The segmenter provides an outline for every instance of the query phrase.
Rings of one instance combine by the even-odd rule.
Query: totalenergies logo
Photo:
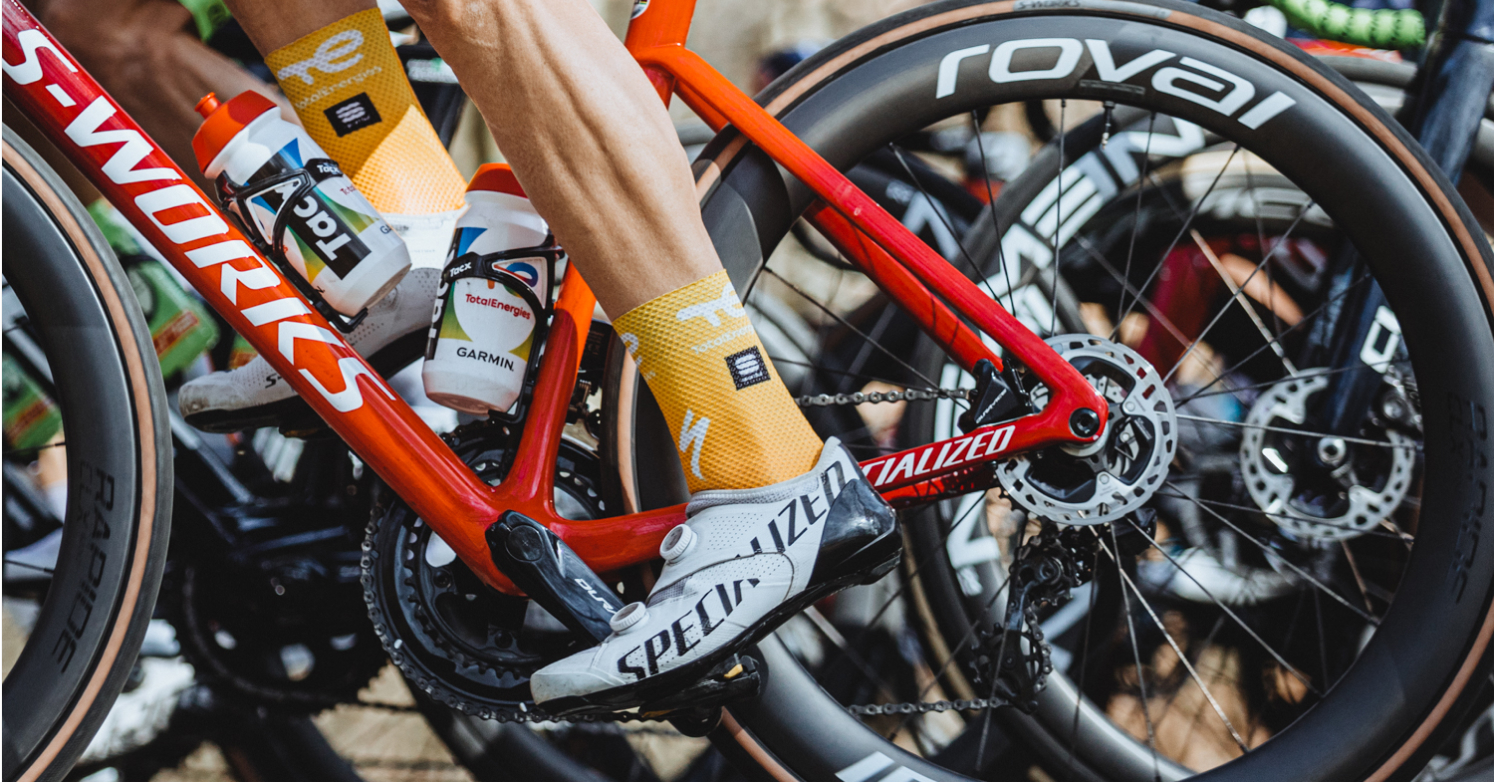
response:
[[[538,268],[524,261],[494,261],[490,267],[495,271],[505,271],[523,281],[532,288],[537,288],[540,278]]]

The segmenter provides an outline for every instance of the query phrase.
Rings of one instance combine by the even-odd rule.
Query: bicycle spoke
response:
[[[1279,339],[1310,323],[1328,311],[1328,306],[1342,299],[1367,280],[1370,280],[1370,275],[1366,274],[1335,295],[1320,305],[1310,314],[1288,327],[1276,338]],[[1262,345],[1224,370],[1224,378],[1243,367],[1252,359],[1268,349],[1271,345]],[[1193,394],[1181,399],[1174,399],[1173,404],[1179,407],[1195,398],[1209,388],[1214,383],[1207,383],[1197,388]],[[1269,387],[1271,382],[1264,385]]]
[[[1120,592],[1136,673],[1139,696],[1138,704],[1142,712],[1146,729],[1147,742],[1153,761],[1154,779],[1160,782],[1160,760],[1157,747],[1155,726],[1150,714],[1150,700],[1147,690],[1137,635],[1131,609],[1131,599],[1124,586],[1126,577],[1122,563],[1112,557],[1121,583]],[[1119,550],[1117,534],[1113,525],[1110,529],[1112,540]],[[1091,535],[1103,546],[1103,542],[1091,527]]]
[[[1298,374],[1297,368],[1286,355],[1284,350],[1261,318],[1243,288],[1267,263],[1272,255],[1266,255],[1247,278],[1245,283],[1237,284],[1224,268],[1222,263],[1195,228],[1189,232],[1196,245],[1231,291],[1233,301],[1239,303],[1258,330],[1266,344],[1271,346],[1289,376],[1294,376]],[[1274,316],[1274,308],[1270,310]]]
[[[866,676],[889,701],[894,701],[896,697],[893,687],[857,652],[853,650],[845,638],[816,607],[811,606],[805,610],[804,614],[811,624]]]
[[[17,560],[5,559],[4,564],[10,566],[18,567],[51,575],[55,573],[55,569]]]
[[[1204,656],[1212,646],[1219,630],[1223,627],[1224,617],[1219,615],[1200,646],[1198,656],[1202,660]],[[1169,694],[1163,706],[1160,721],[1166,717],[1182,692],[1180,687]],[[1193,721],[1196,725],[1198,714]]]
[[[1298,435],[1306,437],[1337,437],[1345,442],[1384,448],[1419,451],[1424,447],[1420,444],[1402,445],[1388,442],[1355,437],[1334,435],[1324,432],[1315,432],[1237,421],[1182,414],[1176,414],[1177,420],[1186,420],[1222,426],[1229,426]]]
[[[1170,255],[1191,227],[1193,222],[1202,206],[1213,192],[1229,165],[1241,148],[1237,143],[1218,173],[1211,182],[1209,187],[1191,208],[1183,225],[1160,257],[1165,258]],[[1140,291],[1144,292],[1156,278],[1165,264],[1158,263],[1141,285],[1137,286]],[[1137,302],[1133,302],[1128,308],[1121,313],[1116,322],[1116,329],[1134,309]]]
[[[1152,319],[1162,325],[1180,344],[1187,343],[1188,339],[1172,322],[1166,315],[1151,302],[1141,297],[1140,293],[1119,275],[1118,271],[1099,252],[1086,237],[1080,236],[1075,237],[1082,249],[1114,278],[1122,282],[1123,292],[1130,290]],[[1226,381],[1225,377],[1217,372],[1212,365],[1206,362],[1200,362],[1215,379],[1210,383]],[[1116,330],[1112,329],[1112,339]]]
[[[898,587],[857,634],[851,646],[856,646],[866,641],[866,635],[877,623],[886,612],[896,603],[906,589],[934,556],[937,552],[942,552],[949,537],[953,532],[975,508],[980,507],[978,503],[972,505],[961,517],[943,531],[938,546],[925,553],[925,557],[922,561],[916,562],[906,578],[902,579]]]
[[[1058,292],[1058,276],[1061,259],[1058,245],[1063,224],[1062,212],[1063,192],[1062,182],[1066,158],[1066,100],[1060,100],[1060,125],[1058,131],[1058,155],[1056,180],[1058,187],[1058,196],[1054,201],[1055,229],[1050,240],[1052,248],[1052,267],[1050,279],[1050,320],[1049,335],[1055,334]]]
[[[1289,663],[1252,628],[1232,610],[1221,601],[1168,552],[1154,540],[1130,517],[1126,517],[1126,521],[1139,533],[1147,539],[1149,546],[1157,551],[1199,588],[1201,592],[1253,639],[1263,647],[1265,651],[1316,695],[1323,695],[1297,669]]]
[[[1318,520],[1277,512],[1268,512],[1257,507],[1240,505],[1214,500],[1205,500],[1182,494],[1170,494],[1159,492],[1153,496],[1163,498],[1184,499],[1225,509],[1258,514],[1271,518],[1289,519],[1295,522],[1337,529],[1343,528],[1341,524]],[[1404,532],[1378,532],[1366,529],[1362,534],[1367,536],[1393,538],[1407,543],[1408,551],[1413,538]],[[1178,479],[1174,479],[1171,483],[1176,484]]]
[[[1248,753],[1250,750],[1206,684],[1166,628],[1150,604],[1144,597],[1126,572],[1118,557],[1097,534],[1097,539],[1106,553],[1115,563],[1120,577],[1128,588],[1132,591],[1190,676],[1198,686],[1243,753]],[[1138,679],[1142,675],[1138,669]],[[1112,526],[1112,535],[1116,534]]]
[[[42,445],[25,448],[7,450],[3,452],[3,456],[7,458],[15,457],[19,459],[21,455],[32,455],[48,449],[65,446],[66,440],[53,441]]]
[[[791,290],[843,326],[859,336],[867,343],[881,352],[914,375],[923,380],[931,387],[938,387],[938,383],[931,379],[867,335],[844,318],[831,310],[797,286],[770,268],[764,267],[764,271],[778,280]]]
[[[1364,600],[1367,611],[1373,612],[1366,582],[1363,577],[1357,562],[1347,541],[1340,541],[1340,546],[1350,567],[1352,574]]]
[[[933,679],[919,691],[916,700],[921,702],[934,688],[956,658],[959,650],[972,640],[979,627],[978,620],[972,622],[970,627],[958,643],[951,645],[949,653],[934,674]],[[1005,593],[1010,582],[1009,575],[976,614],[977,618],[989,611],[999,597]],[[901,731],[906,728],[913,717],[922,715],[907,714],[888,737],[889,741],[895,740]],[[999,654],[995,659],[1003,659]]]
[[[1182,498],[1187,499],[1243,537],[1258,548],[1275,562],[1279,562],[1313,585],[1352,612],[1377,628],[1380,620],[1358,608],[1317,579],[1283,557],[1279,555],[1267,545],[1242,529],[1236,524],[1195,498],[1180,492]],[[1171,485],[1171,481],[1167,481],[1163,485]]]
[[[999,301],[997,295],[979,266],[968,251],[961,236],[955,231],[944,210],[928,191],[925,186],[904,157],[902,150],[895,144],[888,144],[889,147],[907,175],[911,179],[921,195],[944,228],[955,241],[961,255],[969,265],[973,276],[984,284],[993,301]]]
[[[987,203],[985,209],[991,216],[996,246],[998,264],[1001,268],[1005,279],[1008,298],[1007,312],[1015,312],[1015,296],[1011,278],[1011,271],[1005,260],[1000,224],[995,211],[995,197],[991,186],[989,168],[983,143],[983,139],[976,112],[972,110],[970,116],[981,163],[983,180],[987,196]],[[999,302],[1000,297],[993,297]],[[986,282],[989,291],[990,283]]]
[[[1085,622],[1081,640],[1080,653],[1076,658],[1079,668],[1079,672],[1068,752],[1067,761],[1071,774],[1074,770],[1075,752],[1082,704],[1085,698],[1085,683],[1089,666],[1088,660],[1090,637],[1098,591],[1098,584],[1092,582],[1089,591],[1089,605],[1085,617]]]
[[[1121,278],[1122,288],[1116,309],[1118,313],[1124,311],[1126,294],[1131,287],[1129,279],[1133,263],[1136,243],[1139,232],[1141,209],[1143,197],[1147,190],[1145,184],[1148,180],[1148,169],[1150,161],[1150,151],[1157,113],[1154,111],[1149,113],[1148,126],[1142,159],[1142,168],[1137,180],[1137,190],[1135,207],[1132,222],[1132,230],[1126,258],[1124,274]],[[1119,320],[1108,339],[1114,340],[1119,326]],[[1140,292],[1132,294],[1139,298]]]
[[[875,382],[882,383],[892,386],[902,386],[900,382],[878,376],[868,375],[862,373],[833,369],[817,364],[771,355],[769,357],[774,364],[782,364],[809,368],[816,371],[864,381],[863,386],[867,383]],[[912,390],[924,390],[935,391],[937,387],[931,387],[927,389],[909,389]]]
[[[1222,390],[1194,393],[1175,401],[1174,405],[1180,405],[1194,399],[1227,394],[1234,394],[1244,391],[1268,389],[1280,382],[1280,379],[1266,382],[1250,384]],[[1319,371],[1305,370],[1293,379],[1306,380],[1321,377],[1326,377],[1348,372],[1363,371],[1380,371],[1377,367],[1361,364],[1353,366]],[[1409,358],[1387,362],[1389,366],[1410,364]]]
[[[1265,255],[1260,263],[1241,285],[1242,288],[1250,282],[1258,271],[1268,263],[1280,247],[1284,246],[1285,241],[1302,221],[1311,205],[1311,201],[1307,206],[1300,210],[1297,216],[1279,241]],[[1228,310],[1227,303],[1215,315],[1164,378],[1164,384],[1174,374],[1188,356],[1198,344],[1202,343]],[[1267,347],[1277,343],[1277,339],[1266,337]],[[1167,254],[1172,252],[1171,247]],[[1159,269],[1164,264],[1159,264]]]

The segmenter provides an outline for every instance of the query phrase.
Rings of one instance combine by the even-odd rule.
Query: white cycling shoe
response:
[[[179,391],[179,407],[186,422],[207,432],[230,432],[265,426],[291,427],[316,424],[320,419],[261,355],[237,369],[212,373],[184,384]],[[423,354],[441,272],[440,268],[416,268],[407,273],[395,289],[369,308],[367,316],[347,337],[352,347],[369,360],[374,369],[387,378]]]
[[[758,489],[701,491],[687,505],[687,522],[668,533],[660,550],[667,563],[646,602],[627,605],[612,618],[613,633],[600,644],[535,671],[530,680],[533,697],[548,712],[558,715],[618,710],[658,703],[677,696],[743,648],[755,642],[812,603],[847,586],[875,581],[895,566],[901,556],[901,536],[895,511],[876,493],[844,446],[834,437],[827,442],[813,471],[787,481]]]

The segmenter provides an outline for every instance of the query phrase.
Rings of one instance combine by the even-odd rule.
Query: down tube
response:
[[[205,298],[399,495],[442,532],[460,555],[488,578],[496,576],[482,538],[482,529],[496,517],[490,491],[386,384],[380,377],[256,250],[222,213],[18,2],[3,0],[3,90]]]

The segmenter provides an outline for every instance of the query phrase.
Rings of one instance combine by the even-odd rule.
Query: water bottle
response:
[[[547,314],[554,264],[561,252],[550,241],[549,230],[506,165],[492,164],[481,167],[464,194],[467,207],[457,221],[434,309],[422,376],[427,397],[439,404],[474,415],[508,411],[522,392],[535,348],[536,336]]]
[[[249,90],[222,104],[210,93],[196,107],[206,119],[193,138],[193,148],[204,174],[215,181],[230,208],[263,245],[286,260],[334,310],[351,317],[391,292],[411,267],[410,255],[403,241],[327,155],[299,126],[281,119],[277,105],[261,95]]]

